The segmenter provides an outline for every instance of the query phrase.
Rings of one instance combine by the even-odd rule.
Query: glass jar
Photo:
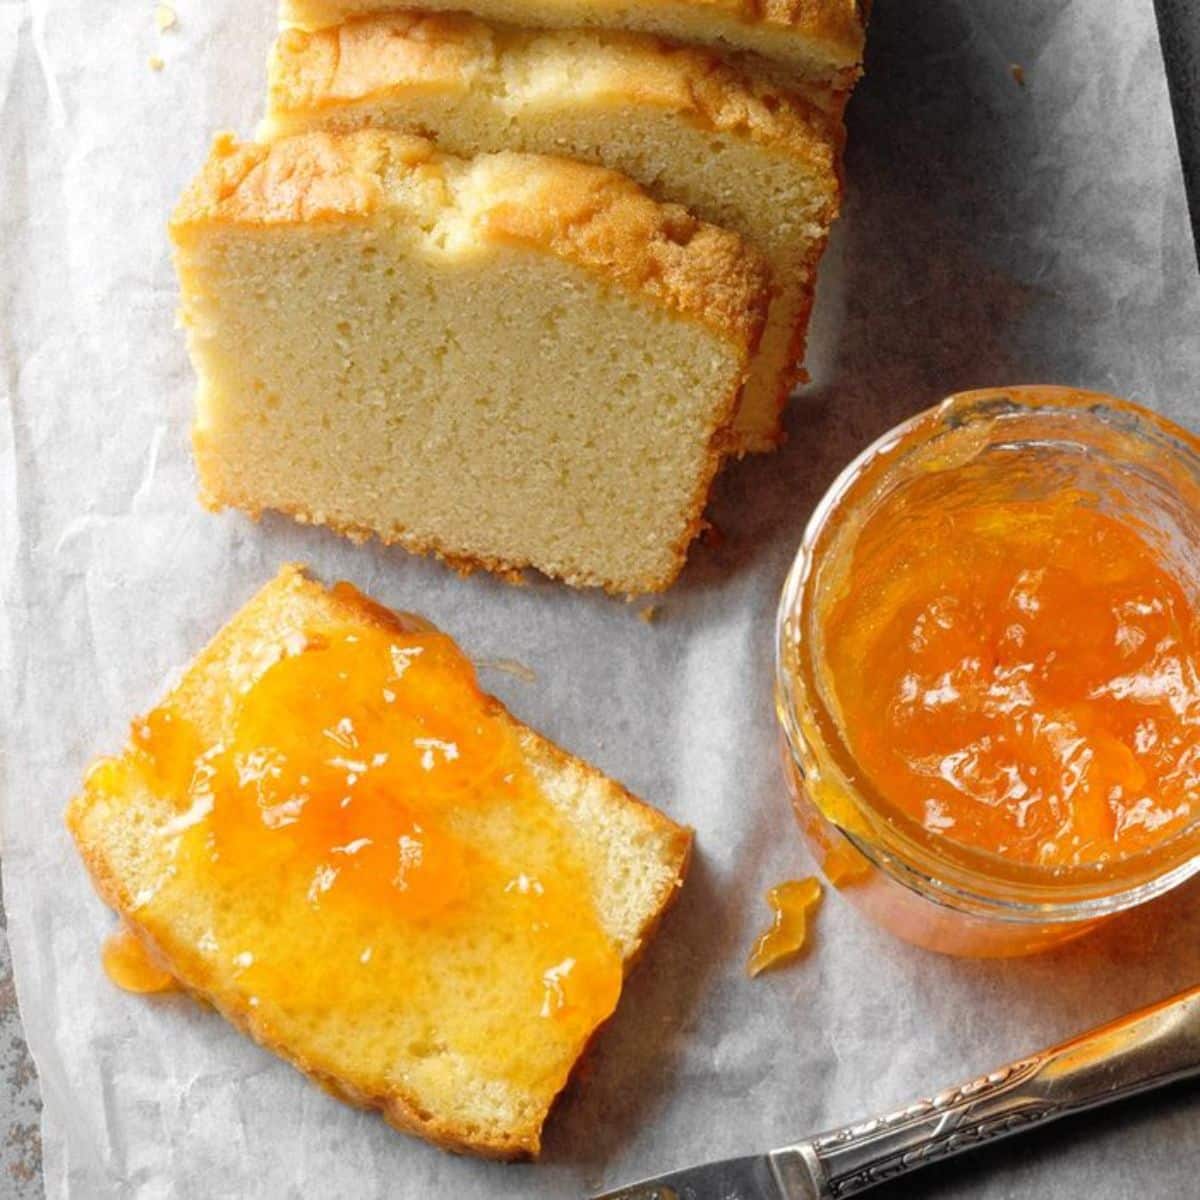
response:
[[[1179,580],[1194,607],[1200,607],[1200,439],[1150,411],[1104,395],[1054,387],[1019,387],[957,394],[888,432],[847,467],[816,506],[783,590],[776,627],[776,707],[783,734],[785,764],[801,829],[834,882],[844,881],[844,895],[891,932],[915,944],[950,954],[998,957],[1033,953],[1078,936],[1109,917],[1163,894],[1200,870],[1200,796],[1195,819],[1165,840],[1133,855],[1098,864],[1054,867],[1017,863],[988,850],[956,843],[890,806],[858,767],[837,719],[823,653],[822,624],[834,577],[865,521],[899,484],[920,472],[939,471],[994,455],[999,477],[1027,498],[1068,486],[1087,493],[1111,516],[1140,523]],[[1016,456],[1026,456],[1031,470],[1010,470]]]

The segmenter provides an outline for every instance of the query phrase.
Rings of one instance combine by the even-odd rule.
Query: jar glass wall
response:
[[[895,934],[928,948],[955,954],[1002,956],[1036,952],[1085,932],[1104,919],[1159,895],[1200,870],[1200,795],[1186,824],[1149,848],[1103,862],[1051,866],[1018,862],[933,832],[892,805],[860,766],[838,715],[822,633],[835,585],[866,522],[899,486],[919,476],[968,464],[995,465],[993,486],[1032,499],[1067,492],[1143,532],[1184,590],[1194,612],[1200,612],[1200,439],[1151,412],[1107,396],[1048,386],[963,392],[892,430],[847,467],[820,502],[811,519],[783,591],[776,629],[776,707],[783,735],[785,763],[801,828],[833,880],[846,879],[845,895]]]

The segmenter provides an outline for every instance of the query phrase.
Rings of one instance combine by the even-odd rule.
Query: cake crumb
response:
[[[151,70],[158,72],[163,70],[165,64],[163,59],[159,56],[155,55],[151,55],[148,59],[148,65]]]
[[[1021,87],[1025,87],[1025,72],[1023,66],[1012,62],[1009,66],[1010,72],[1015,82]]]
[[[701,542],[706,546],[716,549],[721,547],[725,541],[725,535],[719,527],[712,523],[708,523],[700,535]]]
[[[644,622],[648,624],[653,623],[656,619],[660,610],[660,606],[655,604],[650,604],[640,610],[638,614],[639,618]]]
[[[177,25],[177,14],[171,6],[166,4],[157,4],[154,11],[154,18],[157,28],[160,33],[167,31]]]
[[[478,659],[474,661],[477,668],[495,670],[512,676],[527,684],[537,683],[537,676],[534,670],[518,660],[507,658],[497,659]]]

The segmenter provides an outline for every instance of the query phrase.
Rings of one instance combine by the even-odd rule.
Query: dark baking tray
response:
[[[1155,5],[1190,213],[1196,251],[1200,257],[1200,2],[1196,0],[1155,0]]]

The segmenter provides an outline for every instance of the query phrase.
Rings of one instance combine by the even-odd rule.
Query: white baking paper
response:
[[[1045,958],[1005,963],[946,960],[896,942],[828,894],[805,962],[751,983],[742,970],[769,884],[813,870],[794,830],[777,755],[770,694],[772,626],[777,594],[809,510],[842,465],[885,427],[953,389],[1044,380],[1114,390],[1200,426],[1200,294],[1150,0],[878,0],[867,79],[852,104],[846,211],[824,268],[810,364],[816,381],[793,406],[787,447],[729,469],[711,506],[724,543],[700,547],[653,624],[638,619],[638,607],[540,582],[521,589],[274,519],[206,515],[197,505],[188,444],[192,380],[179,333],[164,220],[217,128],[251,131],[259,114],[273,0],[177,0],[178,26],[160,35],[149,0],[88,3],[0,0],[0,661],[3,683],[4,889],[21,1007],[44,1094],[45,1181],[49,1197],[564,1197],[697,1160],[753,1151],[905,1101],[1200,979],[1200,891],[1193,887],[1083,943]],[[299,559],[328,581],[345,576],[389,604],[426,613],[479,658],[520,660],[537,682],[489,671],[484,679],[523,718],[698,830],[698,860],[678,907],[628,986],[619,1013],[550,1121],[541,1165],[503,1166],[448,1156],[339,1103],[184,999],[122,995],[102,976],[97,951],[113,920],[92,894],[61,820],[89,759],[121,745],[129,717],[153,704],[170,676],[283,561]],[[1185,1089],[986,1153],[981,1160],[894,1188],[892,1196],[1190,1197],[1200,1174],[1200,1091]]]

